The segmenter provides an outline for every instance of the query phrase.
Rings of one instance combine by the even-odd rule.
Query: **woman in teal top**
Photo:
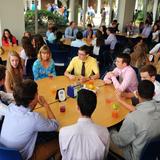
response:
[[[49,48],[47,47],[49,46],[43,45],[40,49],[39,51],[38,58],[34,63],[33,66],[32,71],[33,69],[34,80],[37,80],[48,77],[49,76],[56,76],[56,74],[54,62],[52,58],[51,57],[51,53]]]

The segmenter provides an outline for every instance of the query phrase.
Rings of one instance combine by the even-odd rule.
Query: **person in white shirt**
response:
[[[145,25],[144,29],[143,29],[141,34],[143,34],[141,35],[145,37],[143,38],[148,38],[149,37],[152,30],[152,28],[148,20],[145,21]]]
[[[37,55],[34,48],[33,47],[31,43],[31,42],[30,38],[26,37],[22,37],[22,40],[21,41],[23,49],[21,50],[20,55],[22,62],[22,63],[24,70],[24,74],[25,72],[27,61],[28,59],[37,57]]]
[[[46,147],[50,144],[52,140],[54,140],[53,147],[52,148],[48,148],[48,152],[44,154],[41,154],[41,160],[42,159],[48,159],[51,155],[59,154],[59,150],[58,139],[54,138],[57,136],[55,132],[58,128],[58,123],[55,119],[55,117],[50,108],[48,104],[44,98],[40,96],[38,96],[38,87],[36,83],[32,80],[27,79],[29,80],[25,80],[19,84],[14,87],[13,94],[15,100],[15,104],[13,103],[12,103],[8,106],[0,110],[0,115],[4,115],[5,116],[1,131],[0,142],[2,144],[9,148],[13,148],[18,150],[21,154],[23,159],[26,160],[30,159],[32,155],[36,156],[37,159],[39,159],[39,152],[43,153],[43,148],[39,149],[39,146],[43,143]],[[38,103],[46,109],[47,115],[49,119],[47,119],[43,117],[37,112],[32,112],[35,107]],[[46,136],[47,140],[43,138],[43,132]],[[35,149],[34,155],[33,152],[34,150]],[[47,137],[47,133],[48,131],[48,135]]]
[[[156,23],[153,27],[152,38],[152,43],[156,43],[155,44],[159,42],[159,35],[160,31],[158,25]]]
[[[102,160],[107,157],[109,146],[110,139],[109,138],[109,134],[108,129],[97,125],[92,121],[91,116],[95,109],[96,108],[97,100],[96,94],[89,90],[83,89],[78,92],[77,104],[78,102],[78,109],[81,115],[76,124],[71,125],[60,129],[59,140],[60,148],[62,156],[62,160]]]
[[[155,67],[152,65],[151,64],[143,66],[140,70],[141,80],[148,80],[152,82],[153,82],[153,83],[155,87],[155,96],[154,94],[153,99],[159,102],[160,102],[160,84],[156,79],[157,71]]]
[[[83,36],[82,32],[78,31],[76,35],[76,40],[75,40],[71,42],[71,46],[75,47],[79,47],[78,48],[84,45],[86,45],[82,40]]]
[[[160,50],[160,43],[157,44],[148,52],[153,55],[157,54]]]
[[[107,31],[108,36],[106,40],[105,39],[105,44],[108,45],[110,45],[110,49],[113,50],[115,49],[115,44],[116,46],[117,40],[115,34],[115,29],[111,27],[109,27]]]

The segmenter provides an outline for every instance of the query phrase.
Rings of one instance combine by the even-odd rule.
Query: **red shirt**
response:
[[[9,46],[9,40],[8,38],[6,42],[4,38],[2,38],[2,45],[5,46]],[[17,44],[17,41],[15,37],[13,35],[12,40],[12,44]]]

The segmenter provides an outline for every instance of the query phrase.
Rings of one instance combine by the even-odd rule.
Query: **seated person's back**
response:
[[[142,150],[146,143],[156,136],[160,135],[160,129],[159,131],[160,125],[160,104],[153,100],[152,99],[152,98],[154,94],[154,85],[151,81],[145,80],[141,81],[138,85],[138,98],[140,102],[137,106],[135,111],[132,112],[127,115],[119,131],[113,130],[111,130],[111,137],[113,142],[124,151],[124,156],[126,160],[139,160]]]
[[[97,125],[92,122],[91,117],[91,116],[94,111],[96,107],[97,100],[96,98],[96,94],[91,91],[84,89],[83,89],[78,92],[78,100],[77,98],[78,105],[81,115],[76,124],[66,127],[62,128],[60,131],[59,141],[62,157],[62,159],[67,160],[71,159],[76,160],[103,160],[107,156],[109,145],[109,134],[107,129],[103,127]]]
[[[32,156],[36,142],[38,132],[47,132],[56,130],[58,128],[58,124],[54,116],[49,107],[49,106],[43,97],[39,96],[37,91],[38,87],[36,83],[32,80],[25,80],[20,84],[16,85],[14,89],[13,94],[15,100],[15,104],[11,104],[3,109],[0,110],[0,115],[4,115],[5,116],[1,132],[0,142],[7,147],[12,148],[19,150],[23,158],[24,159],[28,159]],[[43,117],[38,113],[36,112],[32,112],[37,104],[38,103],[46,108],[47,116],[51,119],[47,119]]]
[[[76,40],[71,42],[71,46],[76,47],[80,47],[86,44],[82,41],[83,36],[82,32],[78,31],[76,35]]]

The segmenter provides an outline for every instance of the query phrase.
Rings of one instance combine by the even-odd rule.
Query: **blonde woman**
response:
[[[21,59],[18,53],[14,51],[11,51],[9,54],[9,56],[7,62],[6,76],[5,80],[5,84],[6,92],[12,92],[14,87],[16,84],[21,82],[23,77],[23,69],[21,61]]]
[[[51,57],[51,53],[49,47],[45,45],[43,45],[40,49],[38,55],[38,59],[34,62],[33,66],[32,70],[33,69],[34,80],[36,80],[44,78],[50,76],[48,75],[56,76],[56,74],[54,62],[52,58]]]

